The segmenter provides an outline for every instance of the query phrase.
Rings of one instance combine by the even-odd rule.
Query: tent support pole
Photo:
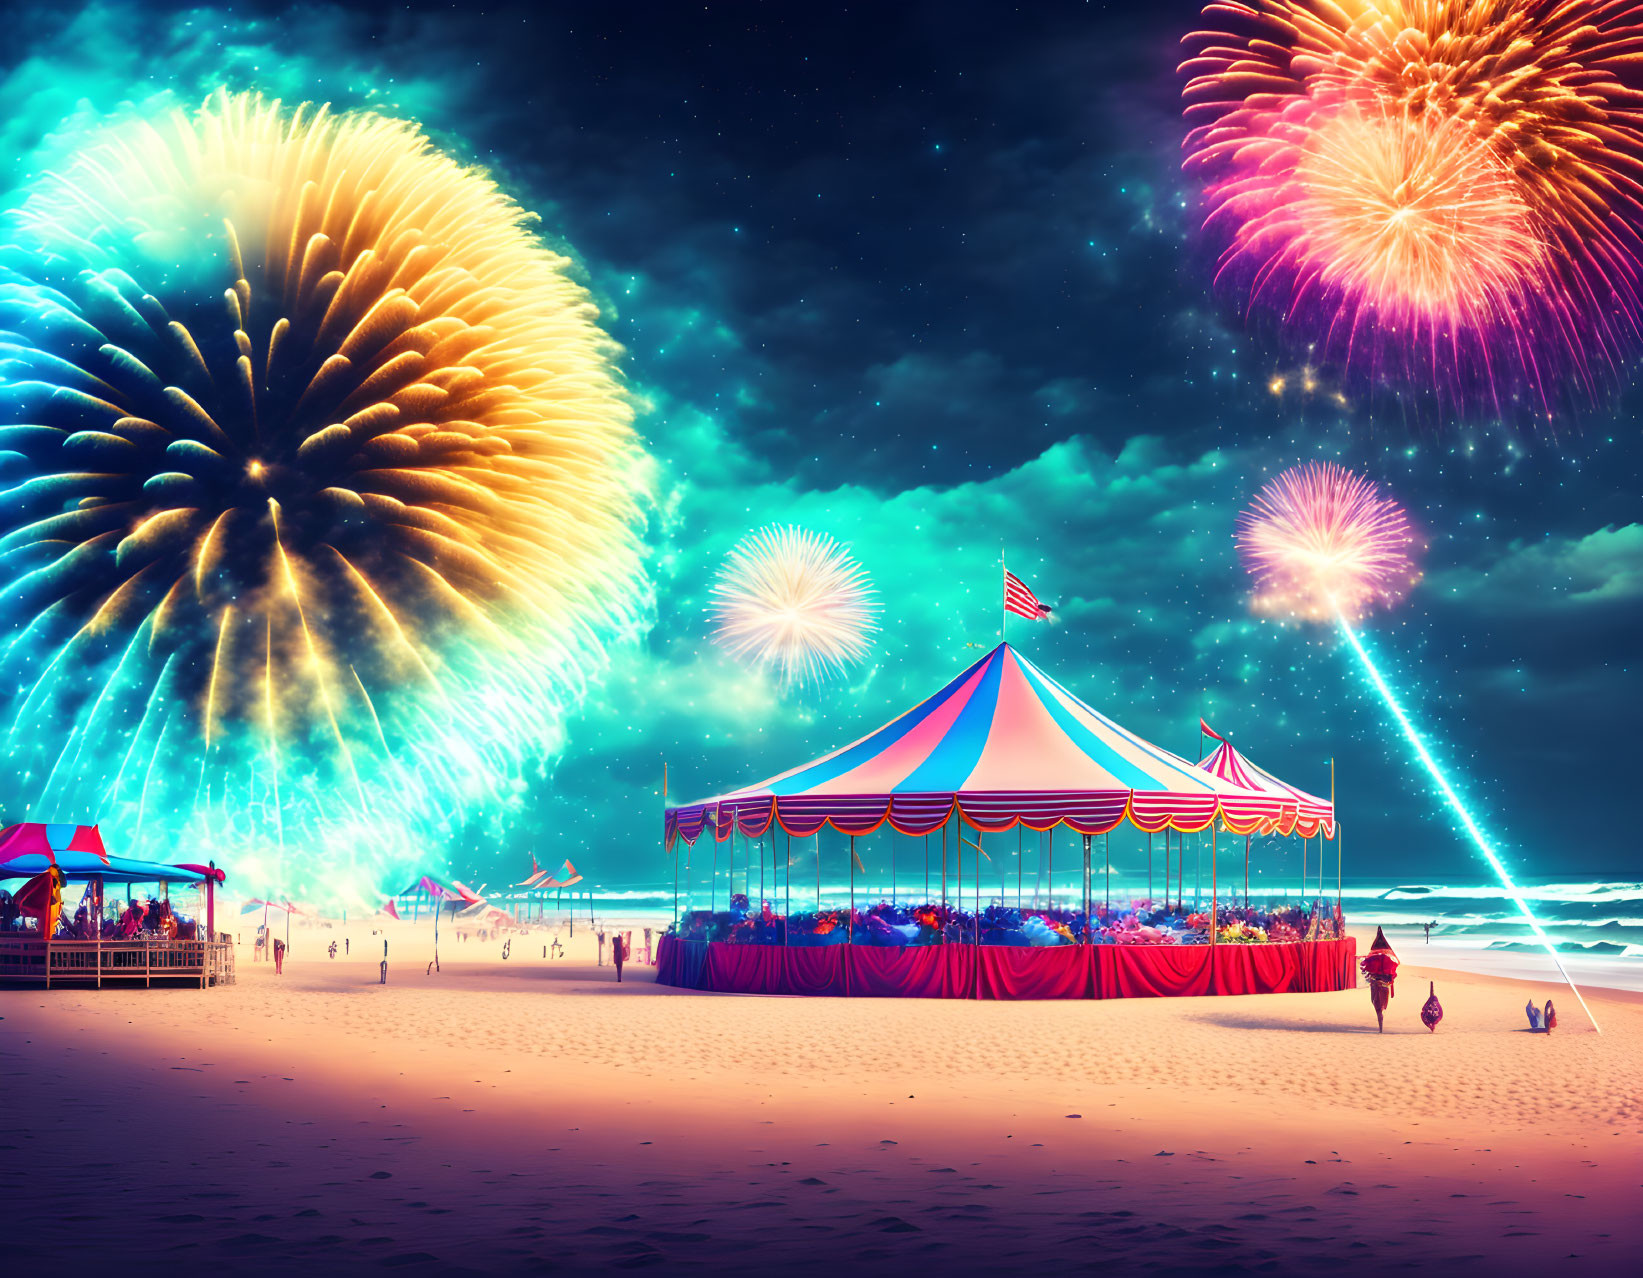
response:
[[[1083,837],[1084,882],[1083,887],[1083,909],[1086,939],[1090,929],[1090,879],[1091,841],[1093,836],[1086,833]]]
[[[947,849],[948,837],[946,820],[944,819],[940,852],[940,883],[942,910],[941,920],[942,924],[941,940],[944,945],[947,941],[947,918],[948,900],[947,877]]]
[[[1181,836],[1177,841],[1177,883],[1176,904],[1178,912],[1184,912],[1184,831],[1177,831]]]
[[[1149,909],[1153,907],[1153,878],[1152,855],[1152,836],[1150,831],[1147,836],[1148,897]]]
[[[1110,914],[1111,866],[1110,859],[1110,830],[1104,836],[1105,884],[1105,902],[1106,908]]]
[[[855,915],[855,835],[850,835],[849,840],[850,906],[849,929],[847,933],[847,943],[853,945],[854,939]]]
[[[1244,898],[1246,911],[1250,908],[1250,860],[1252,835],[1246,835],[1246,850],[1244,884],[1245,889]]]
[[[1218,883],[1217,830],[1213,820],[1211,824],[1212,844],[1212,906],[1210,922],[1211,942],[1212,949],[1216,945],[1219,927],[1218,916]]]

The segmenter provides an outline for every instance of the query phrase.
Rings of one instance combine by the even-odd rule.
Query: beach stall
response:
[[[751,786],[665,810],[664,843],[687,858],[704,835],[714,865],[708,908],[681,910],[659,956],[659,980],[697,988],[759,992],[1003,998],[1088,997],[1339,989],[1354,984],[1355,943],[1345,936],[1338,909],[1313,906],[1304,924],[1313,942],[1273,943],[1264,927],[1277,913],[1238,906],[1222,891],[1218,853],[1224,835],[1290,834],[1301,828],[1295,798],[1229,780],[1145,740],[1086,703],[1008,644],[1002,644],[894,721],[840,749]],[[1148,838],[1162,837],[1166,887],[1163,896],[1117,903],[1096,888],[1094,840],[1102,836],[1102,873],[1110,867],[1107,836],[1124,824]],[[897,835],[924,839],[926,892],[911,904],[867,890],[859,841]],[[1188,835],[1208,835],[1208,898],[1191,909],[1168,891],[1169,851]],[[1025,832],[1033,833],[1050,859],[1047,893],[1027,903],[1018,858],[1014,898],[996,866]],[[837,841],[848,896],[830,909],[823,900],[821,835],[828,830]],[[793,841],[816,840],[814,896],[801,880],[795,905]],[[1055,833],[1073,836],[1074,890],[1055,892]],[[740,843],[743,890],[717,897],[719,846],[734,865]],[[1308,815],[1307,829],[1334,828],[1333,809]],[[1301,907],[1289,906],[1286,927],[1300,936]],[[756,900],[752,865],[759,858]]]
[[[233,983],[234,957],[231,936],[215,931],[215,896],[226,875],[213,864],[165,864],[109,855],[96,826],[49,823],[21,823],[0,830],[0,981],[52,984],[123,982],[196,984],[203,986]],[[185,916],[172,908],[171,891],[182,886],[200,891],[205,918]]]

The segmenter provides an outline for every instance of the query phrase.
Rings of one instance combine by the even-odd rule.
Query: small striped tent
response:
[[[1257,832],[1287,835],[1299,834],[1302,838],[1312,838],[1321,832],[1326,840],[1334,839],[1334,806],[1330,800],[1320,798],[1280,780],[1245,757],[1228,742],[1223,739],[1213,752],[1198,765],[1202,770],[1247,790],[1269,796],[1280,804],[1281,814],[1275,824]]]

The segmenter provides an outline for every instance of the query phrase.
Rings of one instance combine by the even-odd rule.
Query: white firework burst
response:
[[[825,535],[789,526],[772,525],[750,534],[732,548],[712,588],[711,615],[715,624],[714,640],[734,655],[777,674],[784,685],[815,683],[840,675],[865,658],[878,628],[879,604],[869,577],[842,545]]]

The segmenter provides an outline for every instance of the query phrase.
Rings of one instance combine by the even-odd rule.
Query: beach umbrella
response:
[[[1393,996],[1395,979],[1399,963],[1397,956],[1387,941],[1381,928],[1377,926],[1377,934],[1369,952],[1360,962],[1360,968],[1370,985],[1371,999],[1376,1015],[1379,1029],[1384,1033],[1384,1012]]]
[[[1441,1004],[1435,994],[1435,982],[1429,982],[1429,997],[1421,1009],[1421,1019],[1430,1031],[1434,1031],[1444,1014]]]

